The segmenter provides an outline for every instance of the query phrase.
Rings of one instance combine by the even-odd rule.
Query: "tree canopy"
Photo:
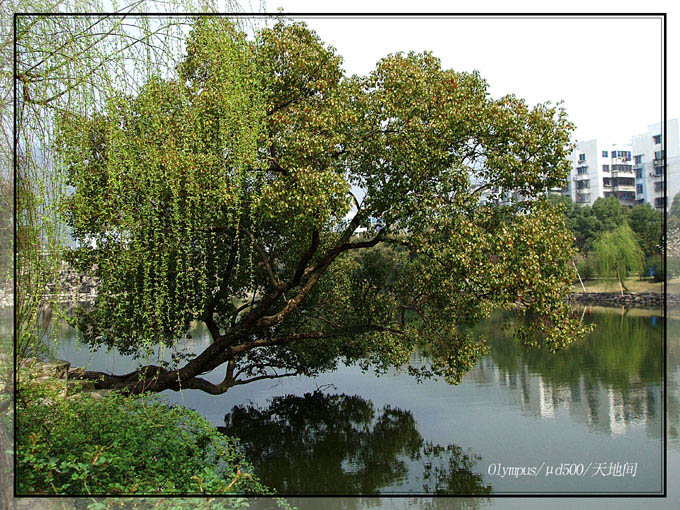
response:
[[[663,245],[663,214],[651,207],[650,203],[633,207],[628,211],[627,220],[629,225],[635,234],[637,241],[644,253],[647,257],[660,252]]]
[[[79,324],[88,343],[142,355],[158,344],[180,349],[193,321],[204,321],[214,341],[201,354],[177,364],[143,367],[131,374],[116,376],[87,372],[99,387],[123,388],[132,391],[197,388],[213,393],[265,377],[316,373],[333,368],[339,361],[363,361],[382,368],[403,364],[418,344],[430,361],[420,375],[441,375],[453,382],[460,380],[484,350],[484,342],[470,336],[468,328],[496,308],[517,308],[527,324],[518,334],[528,342],[556,349],[584,332],[563,301],[573,279],[573,239],[554,206],[542,198],[544,189],[561,186],[569,172],[569,136],[573,127],[560,105],[542,104],[532,107],[513,95],[492,99],[480,74],[446,70],[432,53],[396,53],[382,59],[368,76],[344,76],[340,56],[302,23],[280,22],[249,39],[225,18],[200,18],[188,38],[186,55],[173,78],[150,78],[136,95],[113,94],[102,111],[86,116],[63,116],[60,125],[60,144],[73,192],[68,201],[68,220],[79,245],[70,258],[75,267],[102,279],[94,309],[79,314]],[[524,199],[510,206],[480,206],[480,193],[496,189],[517,191]],[[216,385],[198,376],[226,363],[225,379]]]

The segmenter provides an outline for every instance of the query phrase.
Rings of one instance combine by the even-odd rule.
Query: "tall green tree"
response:
[[[583,254],[591,251],[593,243],[603,230],[603,224],[590,206],[577,204],[568,197],[560,195],[551,195],[549,198],[551,202],[559,205],[563,211],[567,228],[573,233],[575,245]]]
[[[344,361],[362,360],[382,368],[402,365],[418,344],[431,361],[421,375],[439,375],[458,382],[484,350],[484,343],[468,334],[469,326],[498,308],[517,307],[527,323],[519,334],[527,341],[556,349],[584,332],[563,299],[573,281],[572,238],[554,208],[542,196],[543,189],[561,186],[569,172],[569,138],[572,126],[562,108],[545,103],[532,107],[513,95],[491,99],[486,82],[477,74],[445,70],[431,53],[390,54],[367,76],[343,76],[340,57],[302,23],[278,23],[249,39],[225,19],[205,18],[197,22],[187,42],[186,56],[175,76],[151,78],[137,94],[112,95],[103,111],[62,117],[60,145],[73,193],[68,202],[68,218],[80,246],[71,257],[73,265],[102,279],[94,309],[78,316],[87,343],[141,355],[161,344],[180,349],[193,320],[204,321],[213,339],[203,352],[177,363],[144,366],[129,375],[84,372],[99,388],[118,388],[133,392],[193,388],[216,394],[255,380],[295,374],[314,375]],[[480,206],[480,192],[494,189],[517,190],[526,200],[509,207]],[[225,365],[224,381],[215,384],[199,376]],[[400,247],[389,256],[365,250],[380,244]],[[362,201],[352,194],[353,185],[364,189]]]
[[[632,207],[628,212],[627,219],[629,225],[635,234],[636,238],[646,257],[659,253],[661,251],[663,231],[663,217],[662,213],[652,208],[650,204],[645,204]]]
[[[667,219],[668,237],[669,243],[671,239],[671,232],[673,232],[676,237],[675,240],[677,243],[677,233],[680,229],[680,192],[673,197],[670,209],[669,210]]]
[[[634,233],[628,224],[624,222],[612,231],[603,233],[595,243],[593,251],[596,258],[599,273],[602,278],[617,281],[621,289],[621,293],[626,290],[625,281],[630,273],[639,273],[642,268],[644,254],[637,241]]]
[[[675,218],[680,219],[680,192],[673,197],[670,209],[669,210],[669,216]]]
[[[625,222],[626,218],[624,212],[623,207],[617,198],[613,197],[603,198],[601,197],[596,199],[592,206],[592,211],[601,224],[601,231],[608,232],[613,230]]]

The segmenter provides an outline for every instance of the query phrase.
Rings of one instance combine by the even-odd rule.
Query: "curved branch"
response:
[[[198,389],[213,395],[223,394],[230,388],[234,386],[246,384],[259,380],[270,379],[274,379],[298,375],[295,373],[285,373],[283,374],[270,374],[262,375],[243,380],[228,381],[224,381],[218,384],[214,384],[202,378],[195,377],[183,383],[182,389]]]

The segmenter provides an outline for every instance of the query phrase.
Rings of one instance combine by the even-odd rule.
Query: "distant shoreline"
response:
[[[656,292],[617,292],[573,292],[568,296],[568,300],[572,303],[601,305],[606,306],[618,306],[648,308],[654,308],[659,309],[663,307],[664,303],[664,294]],[[672,294],[670,293],[666,295],[666,303],[668,308],[680,308],[680,294]]]
[[[664,303],[664,294],[657,292],[624,292],[622,296],[621,292],[572,292],[567,297],[568,301],[573,304],[595,305],[621,307],[619,306],[642,308],[661,309]],[[92,304],[96,297],[96,288],[92,287],[89,292],[81,293],[74,289],[68,289],[71,291],[51,295],[52,300],[61,303],[87,303]],[[0,308],[7,308],[13,306],[13,292],[0,289]],[[674,293],[667,293],[667,308],[680,308],[680,294]]]

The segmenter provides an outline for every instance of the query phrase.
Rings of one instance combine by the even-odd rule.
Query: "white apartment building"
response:
[[[610,144],[598,143],[596,139],[582,142],[577,142],[575,150],[571,153],[572,169],[568,183],[562,192],[567,195],[576,203],[583,205],[591,205],[600,197],[606,198],[612,196],[618,198],[624,206],[631,206],[635,204],[636,198],[636,184],[632,161],[632,146],[628,144]]]
[[[680,119],[675,118],[667,121],[668,134],[664,136],[662,123],[658,123],[648,126],[647,131],[632,137],[632,143],[636,176],[636,194],[638,203],[649,203],[658,210],[662,210],[666,207],[670,207],[673,198],[680,190]],[[664,174],[666,179],[668,201],[664,196]]]

